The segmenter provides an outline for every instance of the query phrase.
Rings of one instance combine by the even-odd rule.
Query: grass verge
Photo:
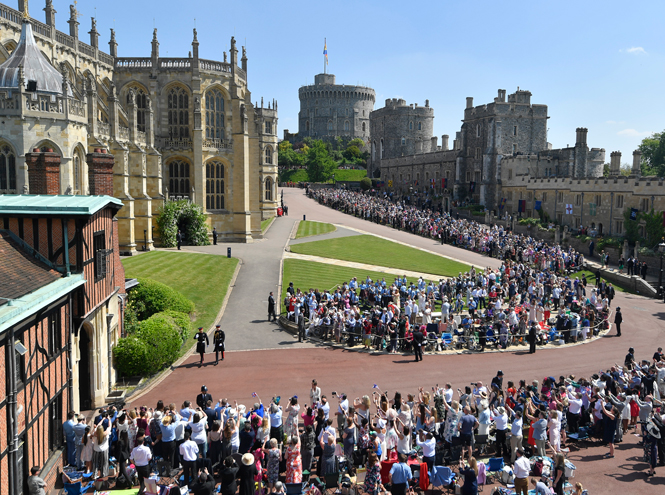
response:
[[[227,258],[223,256],[192,253],[180,253],[159,251],[149,253],[123,260],[126,278],[148,277],[157,280],[179,291],[195,304],[195,319],[192,325],[192,331],[181,351],[186,352],[194,343],[193,336],[196,328],[202,327],[207,331],[214,322],[219,312],[227,292],[238,261],[236,258]]]
[[[261,221],[261,229],[263,233],[264,233],[276,217],[272,217]]]
[[[296,234],[296,238],[300,238],[319,235],[324,234],[335,231],[337,229],[334,225],[327,223],[311,221],[301,221],[299,224],[298,230]]]
[[[587,270],[582,270],[571,275],[571,279],[579,278],[581,281],[583,276],[586,276],[587,282],[595,285],[596,279],[595,273]],[[626,292],[626,290],[615,283],[613,283],[613,286],[617,292]],[[601,280],[604,280],[605,282],[612,283],[605,279],[601,277]]]
[[[290,245],[291,252],[356,262],[445,276],[455,276],[470,269],[469,265],[390,241],[369,235],[362,235]]]

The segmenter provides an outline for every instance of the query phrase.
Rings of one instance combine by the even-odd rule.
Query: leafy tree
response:
[[[362,154],[359,148],[355,145],[351,145],[346,148],[346,149],[343,154],[344,158],[348,161],[353,163],[356,159],[361,157],[363,155]]]
[[[353,138],[348,144],[347,148],[352,146],[356,146],[357,148],[362,149],[366,146],[366,143],[360,138]]]
[[[639,220],[630,220],[631,209],[627,207],[623,211],[624,221],[625,237],[629,243],[633,244],[639,240],[639,230],[638,228],[639,224]]]
[[[656,175],[660,177],[665,176],[665,131],[660,133],[655,133],[648,137],[643,139],[639,147],[642,154],[641,170],[643,175]]]
[[[312,142],[311,146],[306,155],[305,161],[310,182],[325,182],[331,179],[337,165],[330,155],[325,143],[320,140]]]
[[[363,191],[366,191],[370,189],[372,185],[372,182],[370,178],[366,177],[365,177],[361,179],[360,184],[361,187]]]
[[[296,152],[290,142],[284,139],[279,145],[278,150],[278,165],[283,168],[292,168],[297,166],[301,166],[303,162],[303,154]]]
[[[656,212],[652,210],[651,212],[646,212],[642,213],[638,216],[639,220],[643,220],[645,223],[645,227],[646,245],[652,248],[658,244],[665,235],[665,230],[663,227],[663,212]]]

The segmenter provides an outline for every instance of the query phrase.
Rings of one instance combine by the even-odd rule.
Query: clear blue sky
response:
[[[250,89],[253,101],[276,98],[279,103],[279,128],[297,132],[298,87],[313,83],[314,75],[323,70],[323,40],[327,37],[330,72],[336,75],[338,83],[369,85],[376,90],[378,109],[387,98],[397,97],[422,105],[427,98],[435,112],[434,132],[437,136],[458,132],[467,96],[473,96],[475,105],[492,102],[499,87],[514,92],[518,86],[533,93],[532,102],[549,105],[549,140],[555,148],[574,144],[576,127],[588,127],[588,145],[610,151],[621,150],[625,163],[645,135],[665,129],[665,30],[665,1],[654,1],[485,1],[454,1],[406,2],[390,0],[376,1],[254,1],[224,2],[208,0],[173,1],[81,0],[79,5],[82,39],[87,40],[91,16],[97,14],[101,48],[108,49],[109,28],[115,24],[120,56],[149,56],[154,17],[162,56],[187,56],[190,49],[195,17],[202,58],[221,60],[232,35],[248,48]],[[66,32],[70,1],[55,0],[58,28]],[[31,14],[43,21],[43,0],[31,0]]]

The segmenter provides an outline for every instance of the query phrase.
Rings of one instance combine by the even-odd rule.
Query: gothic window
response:
[[[143,89],[134,86],[135,95],[135,99],[137,111],[137,130],[142,132],[146,132],[146,125],[147,103],[147,96]],[[127,98],[127,104],[129,105],[130,100],[130,96],[128,91]]]
[[[167,98],[168,117],[169,139],[189,139],[190,135],[189,128],[189,96],[185,89],[181,87],[174,87],[169,90]]]
[[[350,122],[346,121],[344,123],[344,131],[349,131],[349,123]]]
[[[206,210],[220,210],[225,208],[224,193],[225,195],[225,186],[224,179],[225,175],[224,166],[221,162],[215,161],[211,161],[206,164]]]
[[[265,124],[265,133],[268,134],[272,134],[272,122],[270,121],[266,121]]]
[[[271,146],[267,146],[265,150],[265,164],[272,164],[273,162],[273,151]]]
[[[0,148],[0,193],[16,193],[16,157],[12,149],[7,145],[2,145]]]
[[[333,129],[333,123],[330,119],[328,122],[328,131],[332,131]]]
[[[269,176],[265,181],[265,200],[268,201],[272,201],[273,193],[273,182],[272,180]]]
[[[77,153],[74,157],[74,170],[73,183],[74,181],[73,188],[75,194],[82,194],[81,179],[81,161],[80,157]]]
[[[366,130],[366,123],[363,122],[362,125],[362,131],[365,132]]]
[[[210,90],[206,92],[205,110],[206,108],[206,139],[224,139],[224,127],[225,123],[224,112],[224,99],[222,93],[218,90]],[[186,94],[184,98],[188,98]]]
[[[174,160],[169,165],[169,193],[172,195],[185,196],[189,197],[190,189],[190,176],[189,163],[181,160]]]
[[[406,140],[404,136],[403,138],[402,136],[401,141],[402,146],[406,145]]]

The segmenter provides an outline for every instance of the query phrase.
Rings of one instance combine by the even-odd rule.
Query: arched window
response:
[[[333,124],[332,120],[329,120],[328,123],[328,131],[332,131],[333,129]]]
[[[366,123],[363,122],[362,125],[362,131],[365,132],[366,130]]]
[[[8,145],[4,144],[0,146],[0,193],[16,193],[16,156],[12,149]]]
[[[413,122],[409,122],[409,130],[413,130]]]
[[[206,164],[206,210],[220,210],[225,208],[224,193],[225,195],[225,185],[224,181],[225,175],[224,166],[221,162],[215,161],[211,161]]]
[[[73,171],[73,186],[74,194],[83,194],[82,183],[81,179],[82,175],[82,161],[80,155],[76,152],[74,156]]]
[[[206,139],[224,139],[224,127],[225,123],[224,112],[224,99],[222,93],[218,90],[210,90],[206,92],[206,100],[205,104],[206,112]]]
[[[401,141],[402,146],[406,145],[406,140],[404,136],[403,138],[402,136]]]
[[[384,142],[382,138],[380,141],[380,143],[379,158],[382,159],[384,155]]]
[[[184,196],[189,197],[190,191],[190,176],[189,163],[182,160],[174,160],[169,165],[169,191],[170,195]]]
[[[372,156],[371,154],[373,162],[376,158],[376,141],[373,141],[372,144],[371,150]]]
[[[271,146],[267,146],[265,150],[265,161],[264,159],[265,164],[272,164],[273,162],[273,151]]]
[[[273,195],[273,183],[272,178],[269,177],[265,179],[265,201],[272,201]]]
[[[350,125],[349,126],[349,121],[345,121],[344,124],[344,131],[349,131]]]
[[[308,120],[306,122],[306,131],[309,131],[310,129],[310,124]]]
[[[146,132],[146,123],[147,101],[147,96],[143,89],[138,87],[133,87],[135,94],[135,99],[137,110],[137,130],[142,132]],[[127,104],[129,105],[130,100],[130,96],[128,91],[127,98]]]
[[[418,129],[420,132],[421,128],[421,122],[418,122]]]
[[[189,96],[185,89],[181,87],[174,87],[169,90],[167,98],[168,117],[169,139],[189,139],[190,135],[189,128]]]

